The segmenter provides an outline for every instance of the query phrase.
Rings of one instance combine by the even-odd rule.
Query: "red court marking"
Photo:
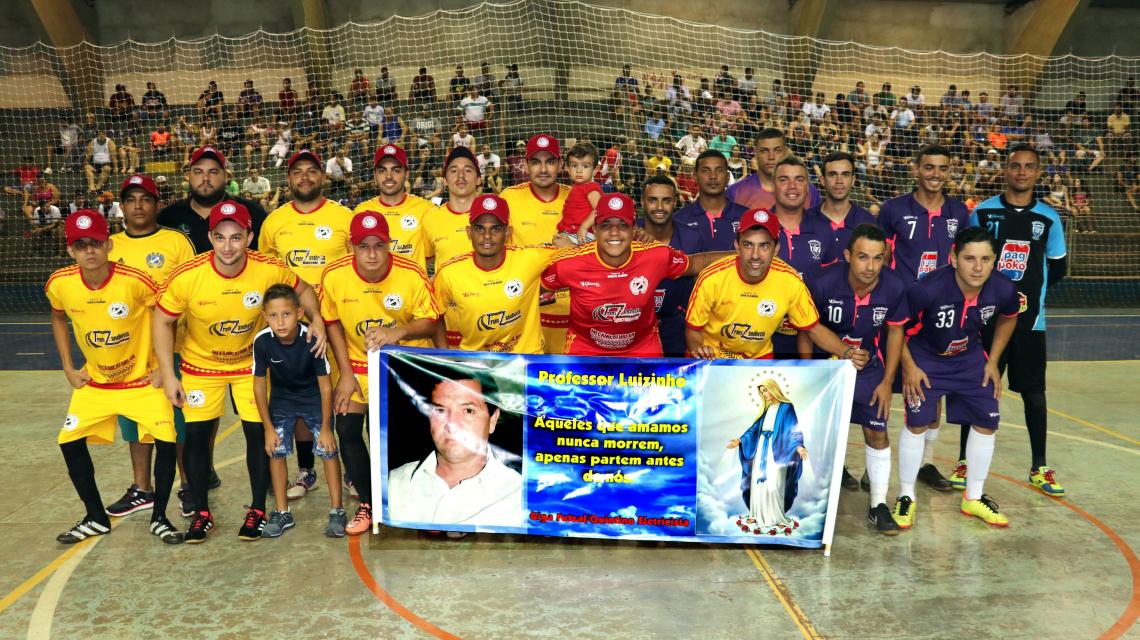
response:
[[[401,617],[432,636],[445,640],[461,640],[457,637],[435,626],[417,615],[405,607],[380,586],[369,571],[362,558],[360,547],[360,536],[352,536],[349,540],[349,548],[352,564],[358,576],[364,584],[376,597],[380,601]]]

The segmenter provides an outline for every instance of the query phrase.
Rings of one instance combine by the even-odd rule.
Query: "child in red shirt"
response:
[[[557,227],[559,232],[566,235],[575,245],[595,240],[595,236],[590,232],[594,226],[597,205],[602,196],[602,188],[593,178],[598,156],[598,149],[588,142],[574,145],[566,154],[568,172],[572,182],[571,190],[563,207],[562,218]]]

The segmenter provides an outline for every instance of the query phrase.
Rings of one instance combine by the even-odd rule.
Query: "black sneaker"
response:
[[[154,500],[153,492],[148,492],[140,490],[137,485],[132,484],[120,499],[106,507],[105,511],[109,516],[118,517],[126,516],[136,512],[153,508]]]
[[[842,475],[841,486],[845,489],[855,491],[853,490],[858,490],[859,486],[858,482],[849,472],[844,465]]]
[[[177,494],[180,504],[180,513],[182,517],[187,518],[191,517],[195,511],[193,500],[187,488],[183,487],[178,490]]]
[[[249,508],[245,517],[243,524],[239,530],[238,536],[241,540],[248,541],[255,541],[261,538],[264,527],[266,523],[266,515],[264,511],[259,509]]]
[[[110,532],[111,528],[109,523],[105,524],[100,522],[95,521],[90,518],[85,518],[70,529],[60,534],[56,538],[58,542],[65,544],[74,544],[82,541],[88,538],[106,534]]]
[[[189,527],[184,536],[185,543],[190,544],[196,544],[204,542],[207,536],[215,527],[214,521],[211,515],[207,512],[199,512],[194,514]]]
[[[181,544],[184,542],[183,534],[175,529],[171,523],[165,517],[161,517],[151,521],[150,528],[151,533],[159,538],[163,543],[172,545]]]
[[[221,486],[222,482],[215,469],[211,467],[208,488],[210,490],[215,490]]]
[[[876,529],[880,534],[888,536],[894,536],[899,534],[901,530],[899,526],[895,521],[889,508],[883,503],[869,509],[867,517],[868,523]]]
[[[868,473],[865,470],[859,482],[860,488],[864,491],[870,491],[871,486]]]
[[[929,463],[922,466],[919,470],[917,479],[937,491],[944,492],[951,492],[956,490],[948,479],[944,477],[934,465]]]

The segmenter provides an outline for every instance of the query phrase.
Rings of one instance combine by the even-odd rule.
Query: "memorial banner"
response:
[[[856,373],[847,360],[784,361],[633,359],[479,353],[387,347],[370,355],[369,392],[374,496],[383,496],[375,520],[391,526],[438,530],[481,531],[543,535],[825,547],[831,541]]]

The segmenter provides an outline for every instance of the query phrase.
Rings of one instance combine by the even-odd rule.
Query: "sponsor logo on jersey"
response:
[[[874,326],[881,326],[885,319],[886,314],[888,309],[885,307],[873,307],[873,315],[872,317]]]
[[[108,330],[94,330],[87,332],[84,336],[84,342],[89,346],[94,348],[113,347],[124,343],[130,340],[130,332],[114,333]]]
[[[642,295],[648,291],[649,285],[648,277],[642,276],[638,276],[631,279],[629,286],[632,293],[636,296]]]
[[[252,321],[247,323],[243,323],[239,320],[224,320],[212,324],[209,328],[210,334],[221,337],[235,335],[240,335],[248,333],[252,331],[256,325],[256,321]]]
[[[969,338],[962,338],[950,341],[941,355],[949,357],[955,356],[965,352],[969,343]]]
[[[108,307],[108,313],[111,318],[117,320],[126,318],[129,314],[129,306],[123,302],[113,302]]]
[[[325,256],[313,254],[309,249],[294,249],[287,254],[286,259],[288,266],[292,267],[315,266],[322,266],[326,264]]]
[[[502,311],[497,311],[484,314],[477,320],[477,328],[484,331],[490,331],[507,326],[516,322],[521,318],[521,311],[516,311],[509,313]]]
[[[260,307],[262,299],[262,294],[257,291],[249,291],[244,294],[242,301],[244,306],[248,309],[252,309]]]
[[[980,318],[983,324],[988,324],[990,320],[993,316],[997,308],[993,305],[989,305],[979,309]]]
[[[393,238],[390,247],[390,251],[397,254],[410,257],[413,253],[413,247],[411,243],[402,243]]]
[[[613,334],[603,332],[595,328],[590,328],[590,337],[593,342],[600,347],[608,349],[621,349],[629,347],[633,342],[637,333],[629,332],[631,333]]]
[[[333,233],[332,228],[327,225],[318,225],[315,230],[315,237],[319,240],[327,240],[331,238]]]
[[[616,271],[608,274],[607,277],[609,279],[616,279],[625,278],[629,277],[629,273],[622,271]]]
[[[658,312],[661,310],[666,293],[666,289],[655,289],[654,294],[654,299],[655,311]]]
[[[205,395],[203,390],[189,390],[186,394],[186,401],[189,407],[202,407],[205,402]]]
[[[600,287],[600,282],[592,281],[586,281],[584,280],[579,282],[579,286],[583,288]]]
[[[400,310],[403,306],[403,299],[398,293],[390,293],[383,298],[383,305],[386,309],[393,310]]]
[[[777,303],[773,300],[765,298],[760,301],[757,306],[757,313],[762,317],[773,317],[777,310]]]
[[[161,253],[154,252],[156,253],[151,253],[146,256],[146,264],[149,268],[156,269],[161,268],[165,262],[165,256]]]
[[[920,277],[935,270],[938,266],[938,255],[937,251],[924,251],[920,257],[917,271],[917,275]]]
[[[520,279],[510,279],[504,286],[504,294],[510,299],[516,298],[522,295],[524,287]]]
[[[950,238],[954,238],[956,236],[958,229],[958,220],[954,219],[947,219],[946,222],[947,231]]]
[[[738,233],[739,231],[740,225],[740,221],[733,221],[731,224],[734,233]],[[689,226],[698,226],[698,222],[693,224]]]
[[[996,268],[1004,275],[1015,281],[1021,281],[1027,269],[1030,251],[1030,245],[1029,241],[1007,240],[1003,245],[998,257]]]
[[[413,230],[417,228],[418,222],[414,216],[410,215],[403,215],[400,220],[401,228],[405,230]]]
[[[816,260],[820,260],[822,253],[822,243],[818,240],[812,239],[808,241],[808,246],[813,259]]]
[[[386,323],[383,319],[366,319],[355,323],[354,331],[357,336],[364,336],[370,328],[375,328],[393,327],[397,324],[394,320]]]
[[[763,341],[767,336],[766,332],[754,328],[748,323],[735,322],[722,326],[720,330],[720,335],[724,338],[747,341]]]
[[[1044,234],[1045,230],[1045,226],[1044,222],[1040,221],[1033,221],[1031,224],[1031,230],[1032,240],[1036,241],[1041,239]]]
[[[592,318],[596,321],[604,321],[617,323],[632,322],[638,320],[641,315],[641,309],[636,307],[630,308],[624,303],[606,303],[595,308],[592,312]]]

